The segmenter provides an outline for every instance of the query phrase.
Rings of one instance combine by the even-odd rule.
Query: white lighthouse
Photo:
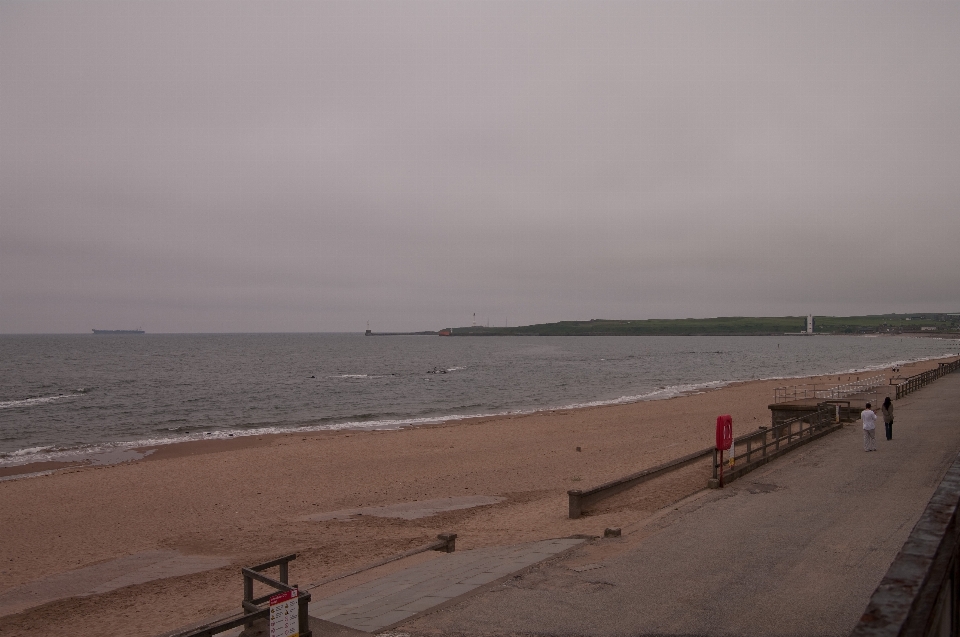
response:
[[[813,334],[814,330],[814,318],[812,314],[807,316],[806,327],[806,334]]]

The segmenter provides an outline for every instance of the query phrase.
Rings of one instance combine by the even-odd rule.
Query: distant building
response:
[[[938,327],[932,326],[922,326],[920,331],[936,331]]]
[[[813,334],[814,330],[814,318],[812,314],[807,316],[806,327],[806,333]]]

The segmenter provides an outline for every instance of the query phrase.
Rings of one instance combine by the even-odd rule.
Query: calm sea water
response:
[[[387,428],[457,417],[664,398],[741,380],[872,370],[894,363],[943,356],[960,351],[960,341],[926,338],[818,336],[750,337],[367,337],[349,334],[147,335],[0,336],[0,466],[74,457],[91,451],[153,443],[297,429]]]

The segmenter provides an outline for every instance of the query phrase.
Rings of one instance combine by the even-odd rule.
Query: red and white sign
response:
[[[299,621],[298,590],[294,589],[270,597],[269,602],[269,633],[270,637],[299,637]]]

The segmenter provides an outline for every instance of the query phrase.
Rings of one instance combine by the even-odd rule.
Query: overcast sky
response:
[[[231,2],[0,2],[0,332],[68,332],[141,327],[151,332],[320,331],[433,329],[479,323],[499,325],[597,318],[672,318],[741,315],[857,314],[902,311],[960,311],[960,2],[499,1],[246,3]]]

